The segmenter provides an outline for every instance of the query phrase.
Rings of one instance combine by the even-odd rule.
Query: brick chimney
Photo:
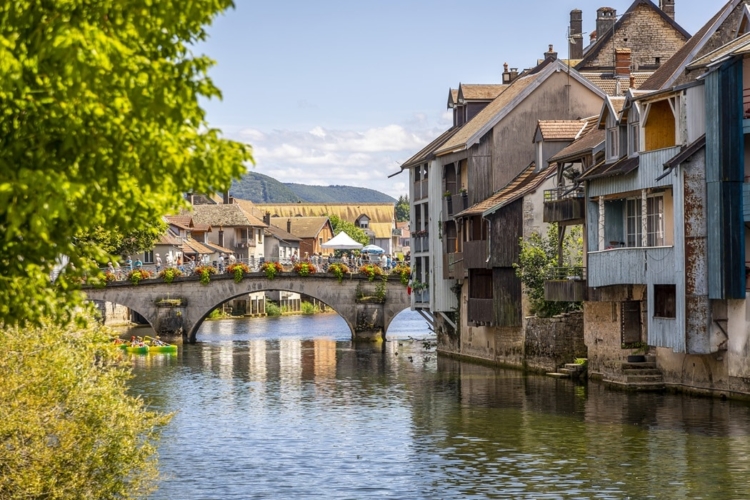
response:
[[[597,10],[596,30],[598,39],[600,39],[609,33],[616,22],[616,9],[609,7],[602,7]]]
[[[290,217],[287,221],[287,232],[291,234],[291,228],[292,224],[291,219]]]
[[[660,0],[659,5],[660,9],[673,20],[675,19],[675,0]]]
[[[615,78],[629,78],[631,74],[631,49],[627,48],[615,49]]]
[[[553,49],[553,45],[549,43],[549,48],[547,52],[544,53],[544,58],[546,59],[551,58],[555,61],[558,57],[558,53]]]
[[[582,11],[578,9],[574,9],[570,13],[569,42],[569,54],[571,59],[583,59],[583,46],[582,23]]]
[[[263,218],[263,222],[268,225],[270,226],[271,224],[271,215],[268,211],[264,213]]]

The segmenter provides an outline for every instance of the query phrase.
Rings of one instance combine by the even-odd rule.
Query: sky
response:
[[[210,126],[221,129],[226,137],[252,144],[256,163],[254,170],[285,182],[324,185],[350,185],[375,189],[395,197],[408,193],[408,174],[388,178],[401,164],[452,124],[451,115],[446,106],[449,89],[461,83],[500,83],[504,63],[521,69],[533,67],[552,43],[561,58],[567,58],[567,31],[571,9],[582,9],[584,33],[595,30],[596,10],[606,5],[624,14],[632,2],[627,0],[281,0],[267,1],[235,0],[236,6],[218,17],[209,29],[209,39],[195,50],[208,55],[217,63],[208,73],[222,92],[223,98],[203,102]],[[727,0],[676,0],[676,21],[692,35],[719,10]]]

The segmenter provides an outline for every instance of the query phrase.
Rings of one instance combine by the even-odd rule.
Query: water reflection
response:
[[[410,498],[746,498],[750,482],[750,408],[747,404],[663,394],[635,394],[609,391],[597,384],[584,385],[439,358],[417,338],[427,333],[421,319],[386,345],[357,347],[348,340],[348,330],[338,317],[320,317],[261,323],[211,322],[199,335],[199,344],[182,346],[179,355],[161,360],[136,359],[136,377],[132,386],[158,408],[179,411],[161,445],[161,465],[170,477],[154,498],[364,498],[385,496]]]

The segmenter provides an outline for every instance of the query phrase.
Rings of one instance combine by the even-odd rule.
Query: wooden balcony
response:
[[[460,195],[460,193],[452,196],[452,206],[453,214],[456,214],[468,208],[468,197],[465,193]]]
[[[493,299],[486,299],[468,298],[468,313],[467,318],[468,322],[481,323],[494,323],[494,310]]]
[[[444,279],[462,279],[464,271],[463,260],[463,253],[459,252],[454,253],[443,253],[443,275]],[[459,276],[459,269],[461,274]]]
[[[450,196],[444,196],[443,199],[443,213],[446,218],[450,218],[452,217],[454,213],[453,208],[452,197]]]
[[[544,284],[545,300],[555,302],[580,302],[586,300],[587,291],[586,268],[555,268]]]
[[[585,216],[585,200],[582,189],[567,192],[560,188],[544,191],[544,202],[543,219],[545,223],[584,221]]]
[[[465,267],[468,269],[485,269],[490,267],[487,261],[488,254],[487,249],[488,244],[487,240],[477,240],[471,241],[464,242],[463,252],[465,263]]]

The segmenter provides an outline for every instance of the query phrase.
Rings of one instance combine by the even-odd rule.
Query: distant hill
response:
[[[255,172],[248,172],[242,179],[233,183],[229,193],[234,197],[249,200],[256,203],[294,203],[298,201],[312,203],[385,203],[390,202],[395,203],[395,199],[381,192],[366,188],[347,186],[319,186],[290,183],[282,183],[271,177]]]

